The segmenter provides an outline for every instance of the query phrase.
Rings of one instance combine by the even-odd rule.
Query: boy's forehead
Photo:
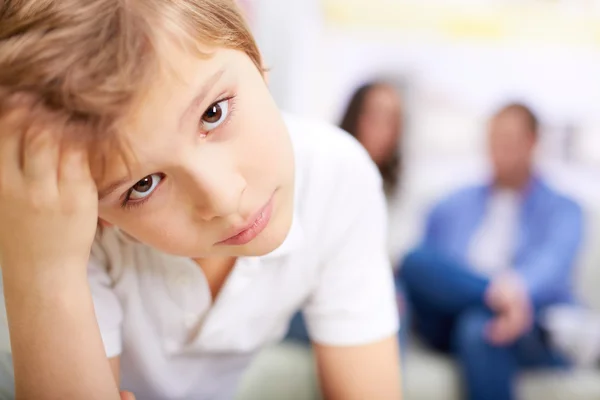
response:
[[[132,109],[131,115],[124,119],[124,131],[137,134],[142,131],[159,128],[171,130],[177,126],[180,118],[196,95],[199,90],[218,72],[229,68],[227,50],[213,49],[205,58],[173,47],[163,55],[163,59],[154,77],[138,101]]]

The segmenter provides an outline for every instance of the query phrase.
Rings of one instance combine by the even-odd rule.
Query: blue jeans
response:
[[[301,312],[297,312],[292,319],[288,332],[286,335],[285,340],[289,340],[306,344],[310,344],[310,339],[305,323],[304,318]]]
[[[416,330],[429,345],[438,350],[454,354],[458,361],[465,383],[467,398],[471,400],[514,400],[515,396],[513,383],[520,369],[538,367],[564,367],[567,363],[548,346],[544,331],[536,323],[533,329],[510,346],[496,346],[488,342],[484,335],[484,329],[494,316],[494,312],[485,305],[484,296],[489,283],[487,279],[471,272],[468,266],[430,249],[421,248],[412,252],[404,259],[400,272],[400,277],[404,283]]]

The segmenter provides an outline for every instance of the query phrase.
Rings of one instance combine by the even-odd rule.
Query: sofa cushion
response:
[[[290,342],[284,342],[276,346],[268,348],[262,351],[253,362],[250,368],[245,374],[238,391],[237,400],[316,400],[320,399],[318,383],[314,360],[311,352],[306,345]]]
[[[405,373],[405,386],[406,400],[432,400],[436,399],[461,400],[461,390],[460,379],[455,362],[446,356],[435,353],[425,348],[418,343],[413,343],[408,352]],[[520,374],[518,386],[519,398],[523,400],[565,400],[595,400],[600,399],[600,371],[596,370],[557,371],[551,370],[532,370]]]
[[[320,400],[317,377],[311,352],[306,346],[293,343],[283,343],[265,350],[260,354],[245,375],[235,400]],[[455,363],[448,357],[432,352],[416,342],[411,344],[407,354],[404,375],[405,400],[460,400],[460,378]],[[519,398],[525,400],[596,400],[600,399],[600,370],[557,371],[545,370],[523,372],[519,379]]]

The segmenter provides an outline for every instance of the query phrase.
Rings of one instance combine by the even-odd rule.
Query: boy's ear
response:
[[[269,81],[270,69],[265,63],[261,53],[261,69],[263,78],[266,84],[269,85],[270,82]]]

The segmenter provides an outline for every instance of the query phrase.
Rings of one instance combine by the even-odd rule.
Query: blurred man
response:
[[[552,190],[533,171],[534,152],[538,138],[538,120],[530,109],[520,104],[510,104],[500,110],[492,119],[489,126],[489,149],[494,172],[493,181],[484,185],[461,190],[442,201],[431,213],[422,245],[404,259],[401,272],[413,310],[417,330],[429,345],[441,351],[449,351],[458,358],[469,400],[509,400],[515,398],[514,379],[521,368],[559,366],[565,363],[549,344],[546,333],[540,326],[540,315],[548,306],[571,301],[572,268],[582,237],[582,212],[576,203]]]

